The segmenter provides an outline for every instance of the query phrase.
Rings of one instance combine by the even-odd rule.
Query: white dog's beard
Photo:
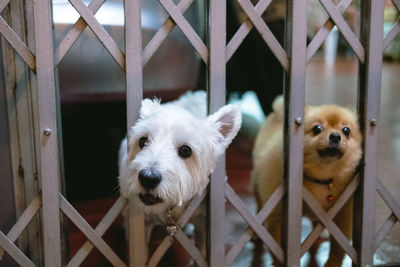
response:
[[[151,206],[164,202],[160,197],[153,195],[155,194],[147,193],[139,193],[138,197],[142,202],[144,204],[147,206]]]
[[[177,176],[176,172],[173,175],[170,171],[162,173],[163,177],[162,181],[154,189],[148,190],[142,187],[138,181],[138,172],[137,168],[131,168],[120,178],[121,188],[121,192],[126,198],[130,198],[135,202],[137,207],[141,208],[146,213],[159,213],[169,208],[183,205],[183,199],[180,182],[178,177],[172,178],[172,176]],[[190,180],[189,176],[184,180]]]
[[[135,206],[137,207],[145,213],[148,214],[160,214],[167,210],[170,206],[164,202],[162,202],[152,205],[147,205],[144,203],[142,201],[139,197],[139,195],[138,195],[133,198],[136,204]]]

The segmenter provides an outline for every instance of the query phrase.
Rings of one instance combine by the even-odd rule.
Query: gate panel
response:
[[[167,236],[151,257],[147,256],[145,237],[145,222],[143,214],[134,214],[133,205],[129,203],[129,266],[155,266],[173,242],[178,241],[200,266],[229,266],[255,232],[266,244],[272,253],[287,266],[299,266],[300,258],[311,247],[325,226],[353,260],[353,266],[373,266],[373,252],[399,219],[400,207],[377,177],[377,160],[379,109],[382,65],[382,52],[400,31],[399,22],[395,23],[387,36],[383,39],[383,22],[384,0],[362,0],[361,41],[356,36],[341,16],[352,1],[341,0],[336,7],[331,0],[320,1],[330,17],[307,48],[306,39],[307,0],[287,0],[286,39],[284,50],[260,16],[272,0],[260,0],[255,7],[248,0],[237,0],[248,17],[226,46],[226,0],[209,0],[208,43],[206,45],[183,16],[194,0],[182,0],[176,6],[172,0],[158,0],[170,16],[143,50],[142,43],[140,0],[125,0],[125,55],[94,15],[105,1],[93,0],[87,8],[81,0],[70,0],[81,16],[54,52],[50,2],[43,0],[33,1],[35,44],[34,54],[6,22],[4,18],[0,17],[0,32],[31,70],[36,73],[38,92],[38,108],[39,117],[40,175],[43,189],[31,202],[7,235],[0,231],[0,257],[6,251],[21,265],[33,266],[32,262],[13,244],[43,205],[44,257],[44,266],[61,266],[60,208],[89,239],[67,265],[76,266],[81,263],[95,245],[114,266],[126,266],[101,237],[128,202],[120,197],[94,230],[59,192],[60,169],[57,124],[57,97],[54,68],[88,25],[126,74],[127,123],[128,129],[135,123],[143,94],[143,68],[174,27],[178,26],[205,63],[209,65],[207,78],[209,83],[208,93],[209,111],[214,112],[226,102],[226,64],[253,27],[258,31],[286,71],[285,75],[284,182],[257,215],[253,216],[225,179],[225,158],[219,161],[210,181],[209,212],[210,217],[206,260],[182,230],[193,213],[206,197],[207,192],[195,197],[177,222],[178,229],[175,237]],[[331,209],[325,212],[308,191],[303,191],[303,155],[305,79],[306,64],[321,45],[335,24],[360,60],[358,106],[364,138],[364,154],[360,177],[355,177]],[[231,250],[225,256],[225,203],[227,199],[244,218],[249,226]],[[355,191],[355,204],[361,208],[355,210],[353,247],[334,223],[333,218],[344,204],[351,198]],[[283,241],[281,247],[274,241],[262,224],[281,199],[284,203]],[[303,198],[321,222],[301,244],[301,219]],[[380,194],[392,212],[375,236],[375,207],[376,191]],[[10,1],[3,1],[0,5],[2,11]],[[400,0],[392,0],[396,7],[400,9]]]
[[[364,138],[363,148],[364,154],[361,165],[361,185],[358,191],[355,195],[355,206],[360,208],[355,210],[354,219],[354,230],[353,241],[358,253],[357,263],[361,266],[372,266],[375,247],[374,237],[375,233],[375,215],[376,185],[378,176],[377,167],[378,130],[381,81],[383,48],[383,19],[385,1],[368,0],[362,2],[361,10],[362,14],[361,27],[361,41],[365,49],[365,64],[360,59],[359,72],[358,111],[360,118],[361,130],[363,134]]]
[[[226,83],[225,48],[226,42],[226,0],[209,0],[209,40],[210,54],[208,99],[209,103],[209,112],[212,113],[225,104],[226,91],[225,93]],[[225,187],[226,183],[225,178],[225,158],[223,155],[218,162],[214,171],[211,175],[210,180],[209,212],[210,216],[209,243],[209,258],[211,266],[225,266],[225,240],[224,236],[225,214]]]
[[[59,183],[59,162],[57,124],[56,93],[54,75],[53,42],[52,22],[50,2],[45,0],[34,1],[33,7],[35,31],[36,63],[36,69],[38,89],[39,122],[40,142],[40,157],[41,167],[40,171],[42,184],[43,216],[44,250],[44,261],[46,266],[61,266],[61,249],[60,226],[59,199],[58,201]]]
[[[126,64],[126,94],[127,116],[127,129],[129,130],[134,124],[138,117],[140,104],[143,97],[143,81],[142,58],[142,43],[141,20],[141,0],[132,1],[128,0],[124,1],[125,15],[125,42]],[[145,266],[147,259],[147,252],[145,238],[145,221],[144,214],[134,214],[133,202],[129,201],[128,209],[129,223],[128,222],[129,234],[129,266]]]
[[[301,243],[302,198],[303,178],[303,148],[304,128],[303,124],[304,116],[305,87],[306,49],[306,36],[307,20],[305,15],[307,10],[307,0],[300,0],[298,1],[287,1],[286,14],[286,36],[285,45],[290,64],[285,76],[285,85],[284,90],[285,104],[284,139],[284,155],[283,178],[287,189],[286,194],[283,200],[283,224],[282,228],[283,240],[282,245],[285,252],[285,266],[298,266],[300,261],[301,255],[300,247]]]

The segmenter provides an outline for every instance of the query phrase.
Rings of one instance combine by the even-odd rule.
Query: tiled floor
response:
[[[385,63],[383,68],[381,106],[379,149],[379,176],[383,183],[393,195],[396,201],[400,203],[400,104],[400,63]],[[306,101],[311,104],[333,103],[346,106],[355,106],[357,90],[357,63],[352,60],[341,59],[333,66],[326,66],[323,61],[317,58],[308,65],[307,72],[307,94]],[[251,158],[252,140],[241,134],[227,151],[227,165],[229,182],[234,189],[249,206],[251,210],[255,212],[255,205],[249,189],[249,177],[251,169]],[[376,252],[375,259],[375,264],[392,263],[400,263],[400,227],[398,223]],[[77,208],[94,227],[112,203],[114,199],[101,199],[74,204]],[[225,232],[227,249],[235,243],[247,227],[242,218],[228,204],[227,209],[227,227]],[[123,259],[126,259],[126,250],[121,217],[105,235],[107,241]],[[188,264],[188,256],[181,247],[175,246],[170,252],[168,257],[164,259],[163,266],[183,266]],[[84,239],[83,235],[74,227],[69,227],[70,253],[72,256]],[[250,242],[234,262],[234,266],[249,266],[251,262],[253,244]],[[108,262],[98,251],[94,251],[83,266],[109,266]],[[381,225],[390,214],[383,201],[378,196],[376,219],[377,225]],[[328,242],[321,245],[318,255],[318,262],[322,262],[327,258]],[[305,221],[303,234],[309,231],[311,226]],[[269,267],[270,259],[269,254],[265,254],[265,265]],[[343,266],[351,266],[349,257]],[[301,262],[307,262],[307,255]]]

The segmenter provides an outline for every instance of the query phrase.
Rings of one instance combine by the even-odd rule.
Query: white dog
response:
[[[197,194],[201,194],[206,187],[217,160],[223,153],[237,133],[241,124],[241,113],[238,105],[226,105],[210,116],[206,118],[206,95],[204,91],[193,93],[187,93],[176,101],[161,105],[159,101],[146,99],[142,101],[138,119],[134,126],[129,130],[128,136],[129,142],[124,138],[120,147],[119,162],[120,177],[119,175],[120,191],[123,197],[134,199],[134,204],[139,210],[151,215],[157,215],[163,221],[167,221],[167,212],[172,212],[175,221],[179,216],[190,200]],[[150,221],[148,227],[147,239],[153,223],[155,222]]]

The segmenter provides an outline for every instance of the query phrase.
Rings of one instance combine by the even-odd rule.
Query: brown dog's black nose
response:
[[[155,188],[161,181],[162,177],[160,172],[151,168],[146,168],[139,171],[139,181],[142,186],[147,190],[150,190]]]
[[[341,137],[339,133],[333,132],[335,133],[331,133],[329,136],[329,144],[332,145],[336,145],[340,143],[341,139]]]

